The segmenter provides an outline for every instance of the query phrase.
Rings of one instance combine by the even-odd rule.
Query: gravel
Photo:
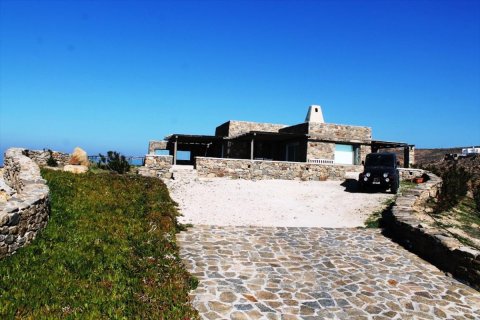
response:
[[[234,226],[264,226],[287,227],[329,227],[336,228],[364,226],[364,222],[371,213],[383,209],[385,200],[390,199],[393,195],[385,193],[361,193],[348,191],[339,181],[304,181],[268,180],[251,181],[247,180],[234,180],[217,178],[215,179],[178,180],[166,181],[172,197],[179,204],[179,208],[183,216],[179,217],[179,222],[203,225]]]

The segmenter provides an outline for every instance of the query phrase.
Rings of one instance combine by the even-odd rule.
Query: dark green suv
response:
[[[399,186],[399,173],[397,167],[398,163],[395,153],[372,153],[367,155],[364,163],[364,171],[359,176],[359,187],[361,192],[369,188],[381,189],[385,190],[389,189],[393,194],[397,193]]]

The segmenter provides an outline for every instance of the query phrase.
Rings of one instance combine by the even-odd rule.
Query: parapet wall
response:
[[[480,251],[464,245],[445,230],[440,229],[428,222],[424,217],[428,215],[427,203],[434,200],[438,196],[442,184],[442,180],[434,174],[420,170],[422,175],[428,176],[428,181],[404,192],[397,198],[392,210],[391,218],[386,221],[385,230],[390,236],[408,249],[445,271],[460,279],[469,283],[470,285],[478,290],[480,289]],[[418,170],[412,170],[412,174],[415,173],[419,175]]]
[[[31,159],[24,155],[24,149],[16,148],[11,148],[6,151],[4,161],[3,177],[0,177],[0,191],[4,196],[0,201],[0,258],[12,254],[19,248],[29,243],[37,234],[41,230],[46,226],[49,214],[49,189],[44,179],[42,179],[38,165]]]
[[[242,121],[235,121],[231,120],[217,127],[215,133],[216,136],[226,136],[231,137],[240,135],[252,131],[257,131],[276,132],[287,126],[282,124],[262,123]]]
[[[329,141],[363,143],[370,143],[372,138],[372,132],[371,128],[367,127],[354,126],[322,123],[308,122],[308,134],[310,135],[310,139],[326,140]]]
[[[170,168],[172,167],[173,163],[173,156],[155,155],[149,154],[145,156],[145,162],[144,166],[139,168],[138,171],[139,174],[144,176],[164,178],[170,178],[171,176]]]
[[[199,177],[226,177],[236,179],[245,179],[256,180],[269,179],[300,180],[304,181],[313,180],[317,181],[330,180],[344,180],[347,172],[361,172],[363,166],[345,165],[327,165],[299,162],[270,161],[258,160],[233,159],[209,158],[205,157],[196,157],[196,168]]]

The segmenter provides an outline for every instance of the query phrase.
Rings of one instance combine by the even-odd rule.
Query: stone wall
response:
[[[4,164],[3,175],[0,179],[0,190],[4,195],[0,201],[0,258],[14,253],[19,248],[29,243],[37,234],[41,230],[46,226],[49,214],[49,190],[44,179],[41,178],[39,167],[34,161],[24,155],[24,149],[16,148],[11,148],[6,151],[4,159]]]
[[[361,172],[362,166],[341,165],[323,165],[319,164],[295,162],[272,161],[234,159],[222,159],[216,158],[196,157],[196,168],[199,177],[207,177],[211,178],[218,177],[226,177],[234,179],[247,179],[251,180],[272,179],[295,180],[300,180],[304,181],[311,180],[319,181],[324,180],[341,180],[345,179],[346,172]]]
[[[286,127],[286,125],[280,124],[263,123],[240,121],[235,121],[231,120],[221,125],[216,128],[215,135],[220,136],[231,137],[240,135],[251,131],[255,131],[278,132],[282,128]]]
[[[421,169],[405,168],[399,168],[400,179],[403,180],[411,180],[417,177],[421,177],[425,172],[425,171]]]
[[[149,155],[151,154],[145,156],[145,165],[139,168],[138,169],[138,174],[145,176],[153,177],[166,178],[170,178],[171,176],[170,168],[172,167],[173,163],[173,156],[155,155]]]
[[[342,142],[363,143],[370,143],[372,138],[371,128],[367,127],[351,126],[334,124],[322,123],[308,122],[308,133],[312,139],[313,139]]]
[[[33,160],[37,165],[42,166],[47,166],[47,162],[50,157],[50,151],[45,149],[43,150],[33,150],[25,149],[23,152],[26,156]],[[63,166],[68,165],[71,157],[71,155],[67,153],[64,153],[56,151],[52,151],[52,156],[57,162],[59,166]]]
[[[366,155],[367,155],[372,152],[370,151],[372,150],[370,145],[360,145],[360,164],[363,160],[363,163],[366,159]]]
[[[409,189],[398,196],[391,211],[391,215],[385,222],[385,232],[395,240],[416,254],[457,278],[467,282],[479,291],[480,287],[480,251],[464,245],[450,234],[446,231],[437,227],[428,221],[428,212],[432,211],[425,205],[430,201],[436,198],[441,188],[442,180],[434,174],[427,172],[423,172],[430,178],[426,183],[418,184],[415,188]]]
[[[335,143],[320,142],[308,141],[307,144],[307,159],[327,159],[334,160],[335,154]]]
[[[153,155],[155,152],[155,150],[166,150],[167,148],[167,141],[149,141],[148,154]]]

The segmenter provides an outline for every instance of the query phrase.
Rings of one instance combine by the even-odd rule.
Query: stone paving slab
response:
[[[200,279],[198,288],[191,293],[192,303],[204,319],[480,319],[480,293],[469,287],[445,275],[433,266],[381,235],[378,230],[370,229],[287,228],[277,227],[238,227],[196,226],[177,235],[181,256],[189,271]]]

